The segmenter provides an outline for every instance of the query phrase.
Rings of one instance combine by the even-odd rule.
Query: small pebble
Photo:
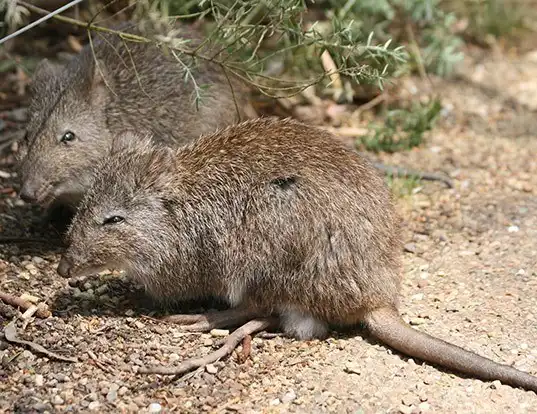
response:
[[[423,402],[419,404],[418,407],[422,413],[423,412],[430,411],[430,404],[427,402]]]
[[[158,403],[151,403],[148,408],[148,412],[151,413],[160,413],[162,410],[162,406]]]
[[[45,260],[43,258],[36,256],[32,258],[32,261],[36,264],[40,264],[44,262]]]
[[[208,364],[205,366],[205,370],[210,374],[214,374],[213,375],[217,373],[218,372],[218,368],[214,365],[212,364]]]
[[[424,287],[428,286],[429,282],[426,280],[419,280],[417,284],[419,288],[426,288]]]
[[[464,250],[459,252],[459,255],[464,257],[467,256],[471,256],[475,255],[475,252],[473,251],[468,250]]]
[[[172,362],[178,361],[180,358],[180,356],[179,355],[175,353],[171,353],[168,357],[169,361]]]
[[[44,377],[42,375],[38,374],[36,374],[35,377],[35,385],[38,387],[40,387],[44,385]]]
[[[119,387],[118,394],[119,396],[123,396],[124,395],[128,392],[128,388],[124,386],[123,385],[120,389]]]
[[[204,346],[210,347],[211,346],[215,343],[214,342],[212,339],[208,338],[204,340]]]
[[[295,390],[291,390],[285,394],[281,399],[282,402],[284,403],[288,403],[294,401],[297,397],[295,392],[293,391]]]
[[[104,284],[100,286],[96,289],[97,294],[101,295],[105,293],[108,289],[108,285]]]
[[[25,280],[30,280],[30,276],[29,272],[23,271],[18,274],[18,277]]]
[[[518,232],[520,230],[518,226],[514,225],[508,227],[507,231],[511,233],[516,232]]]
[[[64,400],[58,395],[55,395],[52,399],[52,403],[55,405],[60,405],[64,404]]]
[[[141,330],[145,328],[145,324],[139,321],[135,321],[134,324],[136,327],[137,328]]]
[[[398,409],[400,413],[405,414],[412,414],[412,407],[409,407],[404,405],[400,405]]]
[[[100,403],[97,401],[93,401],[89,403],[88,408],[91,411],[98,410],[100,406]]]
[[[489,388],[494,389],[499,389],[501,385],[501,382],[498,380],[496,380],[492,382],[489,386]]]
[[[62,373],[60,373],[56,375],[56,379],[61,382],[66,382],[70,381],[70,378],[66,375]]]
[[[270,403],[271,406],[275,406],[280,405],[281,401],[277,398],[273,400]]]
[[[404,249],[406,252],[413,253],[413,254],[417,253],[417,247],[415,243],[408,243],[404,245]]]
[[[522,276],[526,274],[526,271],[523,269],[519,269],[516,274],[516,276]]]
[[[118,393],[117,390],[111,390],[107,393],[106,398],[108,402],[114,402],[117,398]]]

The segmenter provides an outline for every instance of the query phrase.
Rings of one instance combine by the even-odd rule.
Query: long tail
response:
[[[387,308],[379,308],[368,313],[364,319],[371,333],[390,347],[407,355],[435,364],[487,381],[498,380],[505,384],[537,392],[537,378],[507,365],[497,363],[489,359],[414,329],[403,320],[395,309]]]

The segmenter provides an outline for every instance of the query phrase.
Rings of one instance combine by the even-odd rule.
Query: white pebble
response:
[[[92,411],[97,410],[99,409],[100,405],[101,404],[97,401],[93,401],[89,403],[88,408],[88,409]]]
[[[295,390],[289,390],[281,399],[282,402],[284,403],[288,403],[294,401],[297,397],[295,392],[293,391]]]
[[[160,413],[162,410],[162,406],[158,403],[151,403],[148,408],[149,413]]]
[[[210,374],[214,374],[213,375],[217,373],[218,372],[218,368],[212,364],[208,364],[205,366],[205,370]]]
[[[42,375],[38,374],[36,374],[35,377],[35,385],[39,387],[43,386],[44,382],[44,377]]]
[[[518,232],[520,230],[518,226],[514,225],[510,226],[509,226],[507,230],[509,230],[507,231],[511,233],[515,232]]]
[[[52,399],[52,403],[55,405],[60,405],[64,404],[64,400],[58,395],[55,395]]]

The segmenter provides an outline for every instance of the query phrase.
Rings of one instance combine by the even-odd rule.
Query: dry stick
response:
[[[242,345],[242,351],[239,355],[239,363],[243,363],[247,360],[251,353],[252,341],[252,337],[251,335],[247,335],[243,340]]]
[[[42,346],[36,343],[30,341],[22,340],[17,337],[17,331],[13,320],[4,329],[4,334],[5,338],[8,342],[15,343],[21,345],[25,345],[29,347],[35,351],[43,354],[50,358],[56,359],[67,362],[78,362],[77,358],[65,357],[60,355],[53,352],[49,351]]]
[[[0,292],[0,300],[9,305],[21,308],[22,310],[26,311],[34,306],[31,302],[27,301],[15,296],[6,293]],[[51,316],[51,312],[46,309],[38,308],[35,314],[40,318],[47,318]]]
[[[203,357],[189,359],[185,361],[180,365],[176,367],[152,366],[154,367],[141,367],[137,372],[144,374],[179,375],[180,375],[215,362],[225,357],[233,352],[233,351],[244,339],[247,336],[276,325],[277,321],[275,318],[261,318],[252,320],[246,323],[229,335],[224,345],[216,351],[209,354]]]

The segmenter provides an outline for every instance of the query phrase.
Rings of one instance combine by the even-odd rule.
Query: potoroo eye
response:
[[[60,141],[60,142],[65,143],[75,140],[75,134],[71,131],[67,131],[61,136]]]
[[[103,225],[113,224],[117,224],[123,222],[124,220],[124,218],[120,216],[115,215],[105,218],[103,221]]]

